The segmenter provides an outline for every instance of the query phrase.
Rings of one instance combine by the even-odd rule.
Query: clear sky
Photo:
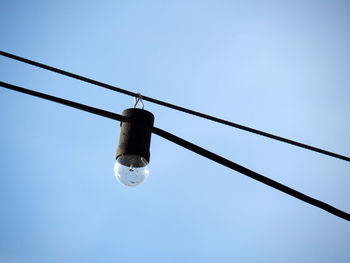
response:
[[[120,130],[119,123],[108,119],[0,88],[0,263],[89,262],[350,262],[350,226],[348,222],[298,200],[197,155],[154,135],[151,146],[150,177],[140,187],[128,188],[118,183],[113,174],[113,166]],[[350,1],[71,1],[35,1],[1,0],[0,5],[0,50],[12,53],[143,94],[345,155],[350,157]],[[145,108],[155,114],[155,125],[217,153],[231,160],[350,213],[350,163],[287,145],[145,102]],[[119,113],[133,105],[133,98],[0,57],[0,80]]]

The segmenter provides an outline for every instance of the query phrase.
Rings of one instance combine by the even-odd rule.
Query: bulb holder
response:
[[[149,164],[150,154],[150,150],[151,136],[154,120],[154,116],[152,113],[142,109],[136,108],[130,108],[122,111],[122,116],[126,117],[126,121],[121,121],[121,130],[118,149],[117,150],[116,159],[122,155],[138,155],[144,158]]]

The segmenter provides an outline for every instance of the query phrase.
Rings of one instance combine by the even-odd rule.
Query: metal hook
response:
[[[144,104],[142,100],[142,96],[141,93],[137,93],[138,97],[135,96],[134,99],[134,107],[135,109],[137,105],[140,101],[140,103],[142,107],[143,110],[144,108]]]

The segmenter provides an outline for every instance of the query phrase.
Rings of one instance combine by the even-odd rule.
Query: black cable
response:
[[[158,128],[154,127],[152,131],[155,134],[162,137],[187,149],[216,162],[243,174],[264,184],[283,192],[307,203],[311,204],[345,220],[350,221],[350,214],[336,208],[328,204],[308,196],[282,184],[246,168],[237,164],[218,155],[196,145],[174,135]],[[42,93],[30,90],[0,81],[0,86],[13,90],[62,104],[105,117],[115,120],[122,121],[126,121],[125,117],[114,113],[92,107],[71,101],[63,99]]]
[[[154,127],[152,131],[155,134],[164,138],[189,150],[207,158],[215,162],[225,166],[245,175],[251,178],[287,194],[305,202],[312,205],[322,209],[332,214],[342,218],[350,222],[350,214],[340,210],[328,204],[313,198],[291,188],[258,173],[248,169],[242,166],[220,156],[196,145],[161,129]]]
[[[4,87],[5,88],[23,93],[51,101],[71,107],[88,112],[94,114],[105,117],[115,120],[121,121],[125,121],[125,117],[121,115],[100,109],[89,106],[71,101],[57,97],[42,93],[27,89],[7,83],[0,81],[0,86]]]
[[[216,122],[246,131],[266,137],[286,143],[309,150],[323,154],[350,162],[350,157],[345,156],[325,150],[308,145],[272,134],[238,124],[225,120],[209,115],[205,114],[185,108],[149,97],[142,95],[143,99],[153,103],[177,110],[183,112],[200,117]],[[0,55],[19,61],[38,67],[57,73],[73,78],[95,85],[114,91],[125,94],[131,96],[138,96],[138,94],[130,91],[126,90],[107,84],[98,81],[79,75],[72,73],[53,67],[31,60],[12,54],[5,52],[0,50]]]

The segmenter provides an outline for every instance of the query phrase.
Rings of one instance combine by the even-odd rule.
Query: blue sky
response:
[[[156,136],[152,136],[150,175],[145,183],[135,188],[128,188],[118,183],[113,174],[113,167],[120,129],[118,122],[0,88],[0,208],[0,261],[5,263],[42,262],[349,262],[350,226],[347,222],[210,161]],[[342,1],[19,1],[0,2],[0,49],[133,91],[335,152],[350,156],[349,100],[350,96],[350,2]],[[155,125],[217,153],[231,160],[350,213],[350,167],[348,163],[227,127],[145,102],[145,108],[155,114]],[[134,104],[132,98],[0,57],[0,76],[3,81],[119,113]]]

